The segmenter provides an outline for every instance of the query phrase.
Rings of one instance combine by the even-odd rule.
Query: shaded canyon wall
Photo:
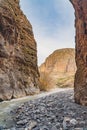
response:
[[[76,59],[77,71],[75,77],[75,81],[74,90],[75,94],[73,95],[75,95],[75,99],[76,103],[82,104],[83,105],[87,105],[87,0],[70,0],[72,3],[74,7],[75,11],[75,16],[76,20],[75,18],[76,35]]]
[[[0,100],[5,100],[13,98],[17,98],[31,94],[37,93],[39,92],[38,85],[38,78],[39,76],[37,64],[37,49],[36,44],[32,30],[32,27],[30,23],[27,19],[26,17],[20,9],[19,2],[19,0],[0,0]]]

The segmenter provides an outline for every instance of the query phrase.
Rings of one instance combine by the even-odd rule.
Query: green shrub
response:
[[[70,88],[74,86],[74,76],[73,75],[71,76],[66,77],[68,76],[65,77],[59,78],[58,79],[56,84],[58,88],[65,88],[69,87]]]

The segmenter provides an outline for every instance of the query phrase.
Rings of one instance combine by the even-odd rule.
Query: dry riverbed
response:
[[[2,115],[0,112],[0,117],[1,119],[2,117],[3,121],[0,119],[1,126],[1,130],[9,129],[10,130],[87,130],[87,107],[81,106],[77,104],[75,104],[73,97],[73,89],[56,89],[52,92],[50,92],[39,94],[40,95],[31,96],[20,99],[9,101],[10,102],[4,102],[0,104],[0,111],[2,108]],[[9,104],[5,106],[6,103]]]

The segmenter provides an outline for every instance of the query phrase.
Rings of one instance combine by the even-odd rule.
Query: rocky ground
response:
[[[87,130],[87,107],[78,105],[79,104],[75,104],[73,97],[73,90],[71,89],[68,90],[59,92],[51,94],[52,95],[45,96],[41,98],[37,99],[31,100],[18,107],[18,108],[13,111],[11,111],[12,117],[15,123],[14,124],[12,128],[8,129],[9,130]],[[1,130],[3,129],[2,127]]]

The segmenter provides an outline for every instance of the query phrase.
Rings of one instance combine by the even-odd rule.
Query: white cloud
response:
[[[41,22],[40,16],[38,19],[36,15],[36,14],[33,13],[33,10],[37,11],[37,7],[33,6],[31,3],[32,0],[25,0],[30,3],[28,4],[30,5],[24,5],[25,1],[21,0],[23,2],[22,7],[22,8],[27,16],[31,22],[33,27],[35,38],[37,42],[38,54],[38,62],[39,66],[43,61],[44,63],[45,58],[49,55],[55,50],[59,48],[71,48],[75,46],[74,33],[75,32],[74,27],[74,11],[72,6],[69,0],[54,0],[54,4],[53,5],[55,10],[58,15],[57,21],[54,23],[53,24],[53,28],[51,24],[49,29],[48,27],[49,23],[46,24],[46,22]],[[44,15],[45,13],[46,17],[49,15],[49,11],[47,10],[45,10]],[[43,15],[42,13],[41,15]]]

